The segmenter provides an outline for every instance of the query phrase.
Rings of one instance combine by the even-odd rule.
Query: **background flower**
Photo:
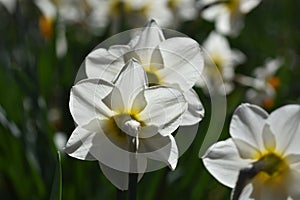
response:
[[[204,19],[211,21],[215,21],[217,31],[223,34],[233,36],[237,36],[244,27],[244,15],[251,11],[254,8],[262,1],[258,0],[230,0],[226,1],[212,0],[200,0],[199,3],[200,6],[209,6],[207,9],[203,10],[202,15]]]
[[[211,32],[203,43],[203,47],[206,52],[205,56],[205,60],[204,75],[210,82],[214,87],[215,93],[223,93],[222,87],[225,86],[225,94],[229,94],[234,88],[233,81],[235,77],[235,67],[241,63],[245,62],[245,55],[240,51],[235,49],[231,49],[230,45],[227,39],[223,36],[215,32]],[[197,84],[198,86],[206,88],[207,86],[203,80],[199,80]],[[222,77],[221,83],[218,79],[219,75],[218,77],[219,72]]]

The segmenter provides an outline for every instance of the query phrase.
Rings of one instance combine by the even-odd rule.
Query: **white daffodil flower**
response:
[[[224,0],[226,1],[220,0],[200,0],[198,4],[202,7],[208,6],[208,8],[204,9],[202,13],[202,17],[207,20],[211,21],[215,21],[216,25],[216,30],[221,33],[227,35],[233,36],[237,36],[240,32],[244,26],[244,20],[243,22],[244,15],[251,11],[254,8],[262,1],[260,0]]]
[[[17,2],[17,0],[0,0],[0,4],[2,4],[7,10],[10,14],[13,14],[16,8]]]
[[[222,93],[223,91],[221,85],[224,82],[225,90],[225,94],[229,94],[234,88],[233,80],[235,76],[235,67],[240,64],[244,62],[246,58],[244,54],[238,50],[234,49],[231,49],[230,45],[227,39],[223,36],[215,32],[211,32],[207,39],[203,43],[203,47],[207,54],[205,54],[205,62],[204,73],[205,75],[214,87],[215,93]],[[199,81],[197,85],[205,88],[203,82]],[[221,74],[223,81],[218,80],[218,76],[219,72]]]
[[[237,81],[244,85],[251,87],[251,88],[247,90],[246,95],[246,99],[250,102],[255,104],[260,105],[266,108],[271,108],[274,104],[274,99],[276,95],[276,90],[280,85],[280,78],[275,75],[278,69],[282,66],[283,62],[282,58],[278,58],[272,59],[268,58],[265,62],[264,66],[256,68],[254,72],[254,77],[250,77],[244,76],[241,75],[237,77]]]
[[[210,173],[221,183],[231,188],[235,188],[232,195],[232,199],[237,200],[237,199],[244,200],[253,199],[266,200],[270,199],[275,200],[296,199],[300,199],[300,192],[299,188],[300,180],[300,151],[299,147],[300,135],[300,105],[290,105],[284,106],[272,112],[270,115],[260,107],[249,104],[243,104],[238,107],[233,115],[230,126],[230,134],[232,138],[217,143],[211,146],[202,159],[205,166]]]
[[[142,66],[137,61],[131,60],[122,68],[120,75],[111,83],[98,79],[86,79],[79,82],[72,88],[70,98],[70,111],[77,125],[78,125],[67,142],[65,151],[71,156],[83,160],[98,160],[101,168],[106,177],[117,187],[122,190],[128,189],[128,173],[138,173],[142,175],[146,170],[147,164],[147,158],[164,162],[172,168],[170,169],[175,169],[178,157],[178,151],[176,143],[171,133],[180,126],[180,119],[187,108],[187,104],[182,93],[175,89],[159,86],[148,88],[147,85],[148,82],[146,74]]]
[[[165,39],[163,32],[157,25],[155,21],[151,20],[145,28],[141,30],[142,31],[132,38],[128,45],[114,45],[107,49],[99,48],[91,52],[85,59],[85,72],[89,78],[99,78],[111,82],[116,77],[124,63],[133,58],[137,59],[139,63],[143,66],[147,74],[148,80],[150,86],[157,85],[169,86],[177,89],[184,93],[185,98],[188,101],[189,107],[183,118],[181,125],[193,125],[197,123],[203,118],[204,110],[199,98],[196,93],[192,88],[201,75],[203,64],[203,59],[202,52],[197,42],[189,38],[183,37],[176,37]]]
[[[168,25],[168,27],[176,27],[181,21],[188,20],[192,20],[195,18],[196,18],[198,10],[197,10],[196,6],[196,2],[193,0],[166,0],[167,7],[171,10],[173,17],[172,21],[171,19],[171,24]]]

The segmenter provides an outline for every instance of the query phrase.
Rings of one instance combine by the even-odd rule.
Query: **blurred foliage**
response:
[[[88,52],[98,44],[111,36],[110,29],[111,24],[97,36],[91,34],[80,24],[75,24],[66,28],[68,47],[67,55],[57,58],[56,51],[56,40],[57,36],[54,23],[51,37],[44,37],[39,28],[40,12],[32,1],[19,1],[14,13],[10,13],[0,5],[0,89],[1,93],[0,104],[0,199],[49,199],[52,191],[59,192],[59,183],[58,164],[62,169],[62,199],[113,199],[115,195],[115,189],[101,172],[97,162],[86,162],[74,159],[61,152],[61,163],[57,161],[57,148],[54,142],[55,135],[59,133],[69,137],[74,128],[74,124],[68,108],[69,93],[75,79],[77,71]],[[263,65],[265,58],[281,56],[284,60],[284,66],[277,73],[281,81],[274,106],[270,110],[285,104],[294,103],[300,104],[300,24],[299,17],[300,1],[264,1],[245,18],[246,26],[238,38],[230,38],[231,46],[239,49],[247,55],[247,62],[236,69],[239,74],[251,75],[255,67]],[[189,150],[180,158],[177,169],[172,172],[166,168],[153,172],[145,174],[138,186],[138,199],[208,199],[212,200],[229,199],[230,189],[221,185],[205,170],[201,161],[198,157],[198,153],[210,121],[210,102],[208,97],[199,89],[197,89],[206,110],[206,117],[200,124],[198,134]],[[197,40],[200,44],[213,29],[214,25],[198,17],[192,21],[181,23],[177,30]],[[236,90],[227,97],[228,104],[227,117],[220,140],[228,137],[228,127],[232,113],[238,104],[245,101],[245,87],[237,85]],[[131,28],[121,24],[120,31]]]

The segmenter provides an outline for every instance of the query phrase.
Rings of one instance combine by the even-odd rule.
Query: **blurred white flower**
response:
[[[197,9],[195,0],[166,0],[167,6],[171,11],[173,16],[172,20],[171,20],[167,26],[170,27],[175,27],[182,21],[188,20],[192,20],[195,18],[196,18],[198,10]]]
[[[14,11],[15,11],[17,2],[17,0],[0,0],[0,4],[2,4],[7,10],[11,15]]]
[[[54,135],[54,139],[53,137],[54,143],[57,149],[61,151],[63,150],[65,146],[67,141],[67,137],[65,133],[63,132],[56,132]]]
[[[250,102],[255,104],[260,105],[266,108],[271,108],[274,104],[274,99],[276,96],[276,90],[280,85],[280,78],[275,75],[278,69],[282,66],[283,62],[282,58],[278,58],[272,59],[268,58],[265,62],[264,66],[256,68],[254,72],[254,78],[250,77],[244,76],[241,75],[237,77],[237,81],[244,85],[251,87],[251,88],[247,90],[246,95],[246,99]]]
[[[241,199],[245,200],[250,199],[270,199],[274,200],[293,199],[300,199],[300,193],[299,187],[300,181],[300,151],[299,147],[300,133],[300,105],[290,105],[284,106],[272,112],[270,115],[258,106],[247,104],[243,104],[238,107],[233,116],[230,126],[230,134],[232,138],[217,143],[211,146],[202,159],[205,166],[210,173],[221,183],[231,188],[235,188],[232,195],[233,200]]]
[[[240,32],[244,26],[244,15],[251,11],[254,8],[262,1],[260,0],[229,0],[225,1],[221,0],[200,0],[199,3],[200,7],[209,6],[203,10],[202,15],[203,18],[210,21],[215,21],[217,31],[223,34],[233,36],[237,36]]]
[[[147,88],[147,76],[142,66],[134,60],[130,60],[122,69],[121,72],[113,82],[113,84],[99,79],[86,79],[79,82],[72,88],[70,99],[70,111],[75,121],[78,125],[72,134],[66,146],[66,152],[71,156],[79,159],[88,160],[98,160],[101,168],[106,177],[117,187],[122,190],[128,189],[128,173],[137,173],[142,174],[146,171],[147,163],[147,158],[164,162],[169,165],[172,169],[175,169],[178,157],[178,150],[174,139],[171,133],[180,125],[180,119],[187,108],[187,104],[183,96],[178,90],[160,86]],[[130,147],[135,140],[135,150]]]
[[[246,58],[244,54],[238,50],[234,49],[231,49],[230,45],[227,39],[223,36],[215,32],[211,32],[207,39],[203,43],[203,47],[205,51],[206,49],[205,59],[204,76],[208,78],[209,81],[216,93],[223,93],[222,87],[224,82],[225,90],[226,94],[230,93],[234,88],[233,80],[235,76],[235,67],[240,64],[244,62]],[[204,82],[200,80],[197,85],[205,88]],[[219,80],[219,73],[221,74],[223,80]]]
[[[150,86],[157,85],[162,85],[172,87],[182,91],[189,104],[189,107],[182,120],[181,125],[192,125],[197,123],[203,118],[204,110],[197,94],[192,88],[202,74],[203,64],[203,58],[201,49],[196,41],[186,37],[175,37],[166,39],[163,33],[154,20],[151,20],[139,33],[132,38],[128,45],[117,45],[111,46],[108,50],[103,48],[99,48],[91,52],[87,57],[85,61],[85,67],[86,73],[89,78],[100,78],[110,82],[115,79],[121,68],[127,61],[133,58],[137,59],[144,68],[146,72]]]

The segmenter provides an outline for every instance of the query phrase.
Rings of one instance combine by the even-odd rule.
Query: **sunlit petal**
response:
[[[257,106],[248,104],[241,104],[236,110],[233,115],[230,126],[230,133],[233,138],[236,138],[242,140],[259,149],[260,150],[264,150],[264,147],[261,135],[260,134],[262,133],[266,120],[268,116],[268,113],[264,111],[264,110]]]
[[[250,163],[249,161],[241,159],[238,151],[232,139],[227,139],[227,140],[219,142],[213,145],[208,149],[206,153],[202,158],[204,164],[206,168],[218,181],[227,186],[233,188],[235,185],[239,175],[239,171],[244,168],[249,167]]]
[[[267,121],[270,126],[271,130],[274,134],[276,138],[276,141],[280,141],[277,145],[278,150],[287,154],[292,154],[292,153],[296,154],[299,153],[300,129],[300,106],[298,105],[288,105],[280,108],[274,111],[270,114],[270,116]]]
[[[164,87],[158,86],[160,87],[153,87],[145,90],[144,94],[146,100],[148,104],[142,112],[138,114],[138,118],[140,119],[148,125],[153,125],[158,127],[160,131],[168,127],[171,123],[174,130],[180,125],[180,121],[182,121],[177,119],[180,118],[187,108],[187,104],[182,93],[175,89],[171,88]],[[172,124],[176,120],[176,125]],[[167,132],[169,133],[164,134],[171,134],[171,132]]]
[[[95,79],[87,79],[77,83],[76,85],[72,87],[70,96],[70,100],[69,105],[70,111],[74,119],[77,124],[85,124],[89,122],[95,118],[106,118],[112,115],[113,113],[101,100],[111,92],[113,88],[112,84],[101,80]]]

